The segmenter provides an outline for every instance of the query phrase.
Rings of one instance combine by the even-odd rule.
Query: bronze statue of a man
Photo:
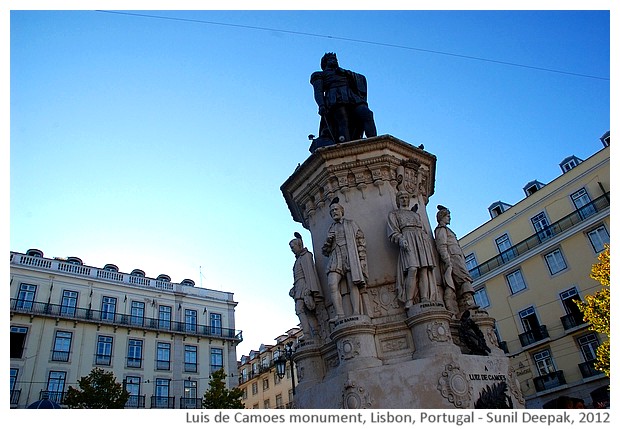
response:
[[[373,113],[368,107],[366,78],[362,75],[340,67],[335,53],[326,53],[321,60],[321,71],[314,72],[311,76],[310,81],[314,89],[314,97],[319,109],[321,120],[319,131],[319,138],[333,141],[333,143],[340,143],[352,140],[361,139],[364,134],[368,137],[377,136]]]

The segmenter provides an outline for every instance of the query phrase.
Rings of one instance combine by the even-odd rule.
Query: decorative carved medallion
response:
[[[427,330],[428,336],[431,341],[438,342],[445,342],[450,340],[449,328],[445,326],[444,322],[440,321],[434,321],[427,324]]]
[[[364,387],[360,386],[353,382],[348,379],[344,386],[343,394],[342,399],[341,408],[348,409],[366,409],[371,407],[372,401],[369,394]]]
[[[352,338],[350,339],[348,338],[343,340],[338,343],[338,349],[339,355],[341,360],[347,360],[351,359],[360,354],[361,345],[358,339]]]
[[[456,408],[469,408],[472,400],[473,390],[473,386],[471,386],[465,374],[456,363],[453,362],[446,365],[438,382],[437,388],[441,392],[442,396],[452,403],[453,403]]]
[[[388,314],[390,309],[399,309],[399,302],[398,304],[395,284],[391,284],[387,285],[383,285],[379,287],[375,287],[369,290],[372,300],[372,306],[373,316],[376,317],[384,316]]]

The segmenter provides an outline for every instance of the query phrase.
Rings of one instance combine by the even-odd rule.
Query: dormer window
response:
[[[67,263],[75,265],[83,265],[83,263],[81,259],[77,257],[68,257],[66,261]]]
[[[610,133],[608,130],[600,139],[601,141],[605,147],[609,147],[610,145]]]
[[[530,196],[546,185],[536,180],[534,180],[525,185],[523,189],[526,195],[526,196]]]
[[[137,277],[145,277],[145,275],[144,271],[138,269],[134,269],[131,273],[132,276]]]
[[[117,266],[113,264],[106,264],[103,268],[103,270],[113,272],[118,272],[118,270],[119,270]]]
[[[569,171],[575,167],[582,162],[582,160],[573,155],[564,159],[560,164],[563,173],[565,173]]]
[[[487,208],[490,214],[492,219],[498,216],[507,210],[512,207],[512,205],[505,203],[501,201],[497,201]]]
[[[191,286],[195,286],[195,282],[193,280],[189,279],[184,279],[181,283],[182,285]]]
[[[29,249],[26,253],[27,256],[38,257],[42,258],[43,256],[43,252],[37,249]]]
[[[171,277],[165,274],[160,274],[157,278],[156,280],[160,281],[169,282],[171,281]]]

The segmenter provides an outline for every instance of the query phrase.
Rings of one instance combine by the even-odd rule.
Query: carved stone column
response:
[[[409,311],[410,316],[406,321],[407,325],[411,330],[415,348],[413,355],[413,359],[420,359],[428,357],[436,356],[440,354],[451,353],[460,354],[460,349],[454,344],[450,326],[450,322],[453,316],[445,307],[442,303],[436,302],[423,302],[413,306]]]

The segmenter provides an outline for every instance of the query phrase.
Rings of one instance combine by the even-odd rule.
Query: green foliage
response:
[[[243,409],[244,406],[241,400],[243,392],[240,388],[227,389],[225,381],[226,374],[223,368],[214,372],[210,377],[209,388],[205,393],[203,399],[203,408],[212,409]]]
[[[609,341],[610,330],[610,249],[608,244],[605,249],[598,257],[599,263],[592,265],[591,277],[599,282],[604,288],[592,295],[586,296],[584,302],[575,301],[584,315],[584,320],[590,324],[592,329],[600,333],[607,335],[608,340],[601,344],[597,350],[597,360],[595,363],[595,369],[605,372],[606,376],[610,376],[610,339]]]
[[[63,403],[70,408],[102,409],[123,408],[130,395],[115,378],[113,373],[99,368],[93,368],[89,375],[83,377],[78,381],[79,389],[69,387]]]

